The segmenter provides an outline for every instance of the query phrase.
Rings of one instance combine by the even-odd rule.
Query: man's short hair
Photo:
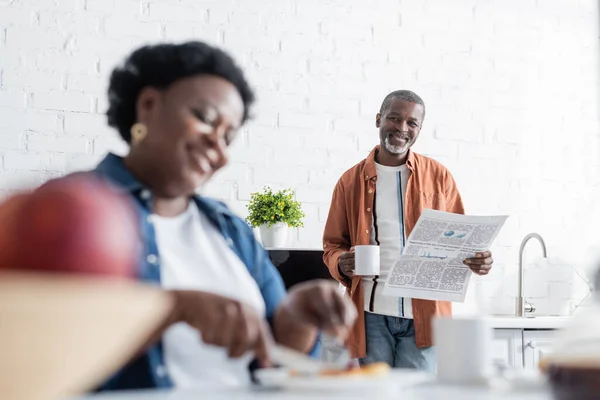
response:
[[[385,97],[381,105],[380,114],[382,114],[390,108],[393,99],[398,99],[418,104],[422,105],[423,109],[423,113],[425,116],[425,106],[424,102],[420,96],[413,92],[409,90],[398,90],[390,93]]]

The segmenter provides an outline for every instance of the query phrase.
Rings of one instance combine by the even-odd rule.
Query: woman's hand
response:
[[[278,342],[301,351],[308,351],[314,343],[314,339],[318,330],[322,330],[327,333],[342,339],[347,337],[357,317],[357,310],[348,297],[340,293],[338,289],[338,284],[323,280],[319,280],[296,285],[290,291],[277,310],[275,321],[275,335]]]
[[[228,353],[229,357],[236,358],[241,356],[247,352],[253,352],[263,367],[270,365],[268,350],[270,344],[273,340],[265,321],[253,308],[235,300],[207,292],[188,290],[172,290],[176,300],[176,322],[186,322],[201,333],[202,339],[205,343],[225,348]]]

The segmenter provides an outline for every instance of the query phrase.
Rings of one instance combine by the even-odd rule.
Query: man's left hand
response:
[[[493,260],[491,251],[487,250],[487,251],[476,253],[475,257],[467,259],[463,262],[476,274],[482,276],[488,274],[492,268]]]

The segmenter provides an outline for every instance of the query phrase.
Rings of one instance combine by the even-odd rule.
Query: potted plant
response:
[[[294,199],[294,192],[290,189],[286,189],[275,192],[269,187],[265,187],[262,193],[255,192],[251,194],[250,202],[247,206],[249,214],[246,220],[252,227],[259,227],[261,239],[263,246],[275,248],[280,247],[284,247],[286,244],[289,227],[304,227],[302,220],[305,216],[300,203]]]

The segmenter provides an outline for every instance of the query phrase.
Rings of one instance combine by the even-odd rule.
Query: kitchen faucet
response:
[[[541,243],[544,258],[547,258],[547,251],[545,243],[540,234],[532,233],[525,236],[520,245],[519,256],[518,287],[518,295],[516,301],[516,311],[515,315],[522,318],[527,313],[531,313],[535,312],[535,306],[524,299],[524,277],[523,254],[526,245],[529,240],[535,238]]]

